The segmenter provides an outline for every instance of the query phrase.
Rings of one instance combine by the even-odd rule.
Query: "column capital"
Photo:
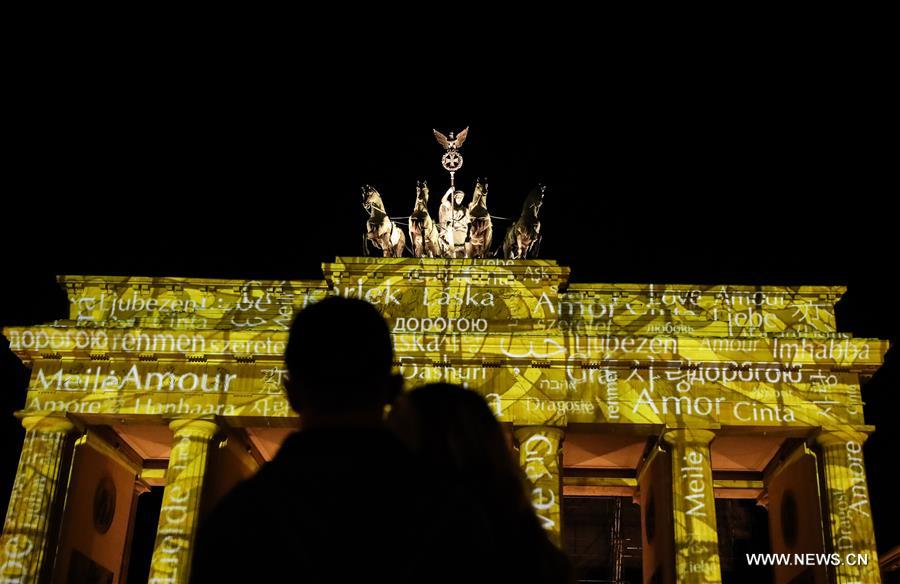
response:
[[[74,423],[65,416],[60,414],[45,413],[26,413],[21,418],[21,423],[27,432],[37,431],[40,432],[60,432],[67,433],[75,429]]]
[[[839,429],[828,429],[822,428],[812,437],[810,441],[821,446],[845,445],[849,442],[856,442],[862,445],[868,438],[870,433],[855,428]]]
[[[698,444],[709,445],[716,435],[714,432],[708,429],[694,428],[673,428],[664,430],[662,437],[667,444],[674,446],[680,444]]]
[[[564,438],[565,432],[563,428],[554,426],[514,426],[513,433],[516,439],[520,441],[527,438],[531,435],[537,433],[542,433],[547,435],[560,441]]]
[[[206,419],[185,418],[170,420],[169,427],[176,436],[196,436],[208,440],[212,438],[219,429],[219,427],[214,420]]]

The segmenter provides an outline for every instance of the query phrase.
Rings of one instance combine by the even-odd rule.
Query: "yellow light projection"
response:
[[[545,427],[522,427],[516,430],[516,438],[519,443],[519,454],[520,466],[524,469],[532,504],[543,528],[549,533],[551,539],[556,545],[561,546],[562,500],[561,463],[560,463],[563,432],[559,428]]]
[[[149,582],[164,583],[186,582],[190,573],[190,554],[195,538],[208,446],[217,429],[214,423],[202,420],[178,419],[169,424],[174,434],[174,441],[166,474],[166,482],[149,578]]]
[[[838,431],[822,433],[815,438],[821,446],[824,459],[825,479],[825,497],[831,513],[828,534],[833,552],[838,555],[835,567],[836,582],[879,582],[880,577],[862,449],[862,445],[868,435],[859,432]]]
[[[710,430],[696,429],[678,429],[666,432],[662,437],[671,448],[674,524],[674,536],[676,551],[675,573],[677,581],[685,583],[721,582],[715,508],[709,446],[715,435]]]
[[[252,420],[292,416],[280,388],[285,372],[281,358],[293,312],[332,293],[367,299],[381,310],[394,332],[398,371],[411,387],[434,381],[457,382],[483,394],[501,420],[517,424],[565,426],[568,422],[677,425],[692,422],[755,426],[797,424],[863,423],[858,375],[876,369],[888,347],[885,341],[851,338],[834,330],[834,303],[843,291],[837,287],[680,286],[580,284],[565,288],[569,270],[547,260],[454,260],[397,258],[342,258],[323,266],[326,281],[281,282],[81,277],[61,277],[71,296],[71,320],[54,326],[7,329],[12,349],[34,362],[27,404],[31,410],[119,416],[218,415]]]
[[[858,437],[852,440],[821,442],[832,514],[831,541],[834,548],[875,556],[862,463],[847,444],[860,444],[871,428],[864,425],[859,376],[876,371],[889,347],[887,341],[854,338],[836,330],[834,305],[845,289],[834,286],[706,286],[643,284],[568,284],[569,269],[549,260],[506,260],[340,257],[323,267],[324,280],[288,281],[247,281],[177,278],[59,277],[71,300],[69,319],[47,325],[4,329],[12,350],[32,367],[24,415],[74,416],[101,423],[105,420],[166,424],[181,420],[208,420],[202,432],[212,436],[213,421],[234,426],[291,426],[292,413],[283,394],[284,366],[282,358],[293,313],[331,294],[364,299],[375,305],[388,321],[394,339],[397,371],[411,388],[435,381],[459,383],[483,395],[499,419],[515,426],[522,465],[529,477],[535,509],[554,538],[559,542],[559,446],[568,424],[607,424],[659,432],[671,456],[678,574],[682,581],[715,582],[720,570],[711,551],[716,541],[708,442],[717,430],[730,427],[749,431],[790,428]],[[180,555],[164,556],[175,540],[158,540],[153,569],[165,578],[189,564],[190,528],[179,540]],[[169,477],[165,501],[195,509],[184,499],[193,488],[187,472]],[[15,554],[24,553],[15,526],[21,514],[10,507],[3,539]],[[208,438],[193,437],[189,458],[202,460]],[[700,505],[705,515],[690,511]]]
[[[0,582],[38,582],[45,557],[48,552],[49,528],[49,522],[61,480],[65,481],[62,471],[63,450],[67,435],[75,428],[71,421],[63,417],[35,414],[24,417],[22,421],[26,434],[0,542]]]

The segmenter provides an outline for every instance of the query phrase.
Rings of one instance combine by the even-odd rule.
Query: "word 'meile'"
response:
[[[51,374],[46,374],[43,367],[38,367],[33,378],[38,384],[32,389],[81,392],[115,392],[124,390],[147,391],[167,391],[217,393],[227,393],[230,385],[238,375],[220,371],[215,374],[187,372],[183,373],[147,371],[142,377],[137,365],[132,365],[123,375],[119,375],[113,368],[105,372],[103,367],[89,368],[83,373],[73,373],[65,374],[62,368]]]

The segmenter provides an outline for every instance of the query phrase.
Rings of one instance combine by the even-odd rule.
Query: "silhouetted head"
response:
[[[525,477],[507,440],[501,425],[483,398],[473,391],[448,383],[434,383],[408,392],[391,412],[389,423],[394,430],[406,436],[423,463],[427,476],[434,480],[433,492],[442,506],[451,505],[454,513],[472,530],[463,534],[466,538],[467,551],[472,552],[479,548],[490,550],[490,556],[507,557],[510,552],[528,560],[527,577],[523,573],[509,581],[558,582],[575,581],[567,577],[568,567],[565,559],[548,540],[536,514],[525,486]],[[457,559],[464,563],[471,560],[463,553]],[[497,578],[488,581],[507,581]]]
[[[372,304],[362,300],[339,297],[329,297],[304,309],[297,314],[292,325],[285,356],[289,377],[285,384],[291,407],[303,417],[316,416],[335,416],[364,414],[380,416],[386,404],[391,403],[402,389],[402,378],[391,373],[393,358],[392,341],[387,323]]]
[[[409,412],[392,412],[392,418],[409,416],[413,421],[391,419],[391,426],[409,434],[407,438],[424,459],[447,478],[476,490],[494,505],[499,505],[512,514],[530,510],[522,485],[522,475],[501,425],[483,398],[475,392],[453,384],[433,383],[414,390],[406,394],[403,406]]]

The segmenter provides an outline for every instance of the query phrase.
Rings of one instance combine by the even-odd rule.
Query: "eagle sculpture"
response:
[[[469,128],[467,126],[464,130],[460,131],[458,135],[454,138],[454,133],[450,132],[449,138],[437,130],[433,130],[436,140],[447,150],[455,150],[461,148],[463,143],[466,139]]]

